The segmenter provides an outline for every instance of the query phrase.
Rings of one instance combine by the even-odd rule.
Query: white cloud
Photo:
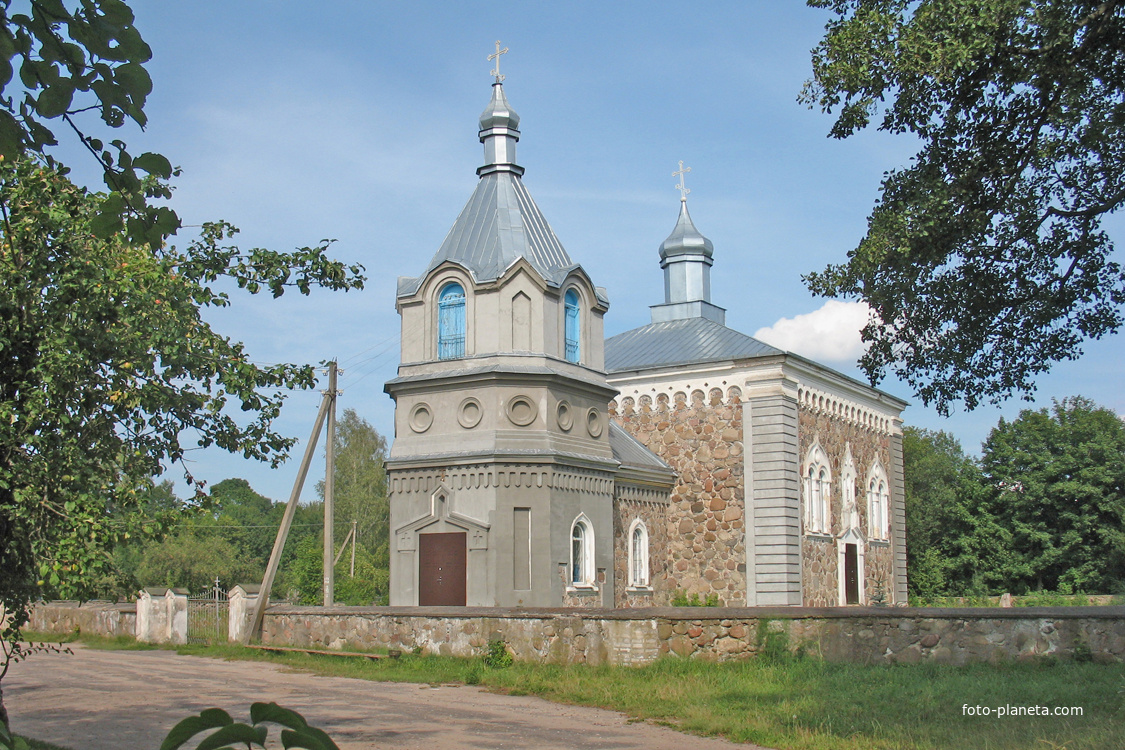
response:
[[[829,299],[819,310],[789,318],[782,318],[771,326],[762,328],[754,333],[754,337],[772,345],[814,360],[831,362],[854,361],[864,353],[864,347],[859,331],[868,323],[871,309],[863,302],[846,302]]]

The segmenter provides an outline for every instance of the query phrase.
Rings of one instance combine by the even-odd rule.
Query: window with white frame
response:
[[[594,541],[592,529],[588,520],[584,515],[580,515],[575,521],[572,527],[571,540],[571,567],[570,584],[575,587],[590,586],[594,585]]]
[[[889,499],[888,482],[884,470],[877,461],[869,472],[867,484],[867,498],[869,526],[869,538],[883,540],[889,539]]]
[[[830,533],[831,474],[827,456],[817,442],[810,450],[806,460],[806,466],[803,474],[805,497],[805,528],[808,533]]]
[[[649,546],[647,528],[640,519],[635,519],[632,525],[629,536],[629,586],[639,588],[649,586]]]

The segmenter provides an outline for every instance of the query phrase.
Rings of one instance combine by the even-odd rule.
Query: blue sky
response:
[[[905,164],[915,150],[911,138],[870,132],[839,142],[826,137],[832,118],[796,103],[827,15],[796,2],[625,3],[243,2],[136,0],[137,25],[154,51],[148,130],[126,135],[132,151],[158,150],[183,169],[173,203],[187,225],[223,218],[241,228],[241,244],[289,249],[333,237],[336,257],[367,266],[368,285],[361,293],[288,295],[279,300],[236,296],[232,307],[208,315],[215,328],[244,343],[258,362],[341,360],[341,408],[353,408],[386,436],[392,431],[393,402],[381,390],[398,363],[398,319],[394,309],[395,278],[420,274],[473,190],[481,155],[476,122],[490,95],[489,55],[497,38],[511,51],[502,59],[507,97],[522,119],[518,161],[527,168],[524,181],[567,250],[610,295],[607,336],[649,322],[648,306],[663,301],[657,248],[674,226],[679,200],[672,174],[681,158],[693,171],[687,176],[693,220],[715,245],[712,301],[728,309],[727,325],[750,334],[789,318],[804,353],[857,377],[853,353],[822,351],[801,334],[825,303],[807,292],[800,275],[841,260],[861,237],[884,170]],[[1081,393],[1122,413],[1125,405],[1118,383],[1124,345],[1117,336],[1090,344],[1082,361],[1062,364],[1040,382],[1037,404]],[[216,451],[190,453],[193,474],[212,483],[239,476],[276,501],[287,499],[296,471],[296,459],[275,470]],[[1001,415],[1012,417],[1029,404],[1018,400],[944,420],[892,380],[880,386],[911,401],[907,423],[952,432],[973,452]],[[299,392],[290,399],[278,425],[283,432],[307,440],[320,394]],[[309,500],[324,467],[321,449],[303,496]],[[96,176],[79,162],[76,176],[96,186]],[[170,472],[182,495],[181,471]],[[836,331],[822,339],[847,338],[848,332]]]

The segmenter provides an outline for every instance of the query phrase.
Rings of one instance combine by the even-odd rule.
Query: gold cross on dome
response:
[[[678,184],[674,187],[681,192],[681,201],[686,201],[686,197],[691,191],[685,187],[684,175],[692,170],[690,167],[685,168],[682,160],[678,162],[679,166],[679,170],[672,173],[672,176],[681,178]]]
[[[505,76],[500,73],[500,55],[510,52],[507,47],[501,49],[501,44],[499,40],[495,41],[496,52],[488,56],[488,61],[496,60],[496,66],[490,73],[490,75],[495,76],[495,83],[502,83],[505,78]]]

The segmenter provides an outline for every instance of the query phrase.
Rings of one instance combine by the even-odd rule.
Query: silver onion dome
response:
[[[700,233],[693,224],[687,209],[686,200],[681,200],[681,208],[677,222],[672,232],[660,247],[660,257],[662,262],[673,256],[686,255],[699,255],[709,259],[713,257],[713,245],[711,241]]]

